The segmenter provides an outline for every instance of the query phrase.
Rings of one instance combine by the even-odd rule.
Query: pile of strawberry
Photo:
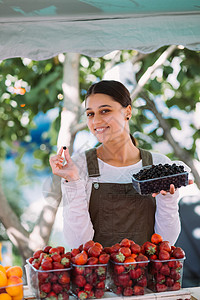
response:
[[[29,264],[38,271],[37,272],[31,268],[30,271],[30,277],[32,286],[35,290],[36,295],[38,292],[39,287],[39,295],[40,299],[55,300],[57,299],[62,300],[68,300],[69,296],[68,294],[70,287],[70,273],[71,255],[70,251],[65,253],[65,248],[61,246],[54,248],[50,246],[45,246],[42,250],[38,250],[33,253],[33,256],[28,259]]]
[[[105,290],[105,283],[107,271],[107,265],[111,256],[107,253],[106,253],[102,245],[99,243],[91,240],[82,245],[78,249],[74,249],[71,251],[72,273],[72,291],[78,298],[82,300],[88,298],[102,298],[104,294]]]
[[[110,274],[111,276],[110,285],[110,289],[115,293],[119,295],[127,296],[138,295],[144,295],[144,289],[147,285],[147,267],[149,262],[148,257],[141,252],[141,247],[133,241],[126,238],[121,241],[121,242],[114,245],[110,247],[103,249],[110,254],[111,262]]]
[[[182,270],[183,266],[183,261],[185,257],[185,253],[182,248],[173,246],[172,247],[168,241],[163,241],[163,239],[160,235],[155,233],[151,238],[151,242],[145,242],[142,246],[142,252],[150,259],[149,268],[148,288],[156,292],[163,292],[168,290],[172,291],[179,290],[181,287]]]

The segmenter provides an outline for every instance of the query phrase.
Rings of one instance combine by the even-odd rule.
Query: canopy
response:
[[[165,1],[161,0],[0,0],[0,59],[4,59],[14,57],[27,57],[36,60],[43,60],[64,52],[75,52],[94,57],[102,56],[114,50],[134,49],[144,53],[152,52],[165,45],[182,45],[192,50],[200,50],[200,0],[169,0]]]

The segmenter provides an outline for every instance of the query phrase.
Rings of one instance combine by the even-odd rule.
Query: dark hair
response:
[[[86,100],[90,95],[95,94],[97,94],[98,93],[107,95],[113,98],[114,100],[122,105],[122,107],[126,107],[129,105],[131,105],[131,99],[130,94],[128,90],[121,82],[113,80],[103,80],[101,81],[100,81],[91,85],[88,90],[86,96]],[[136,145],[136,141],[134,137],[130,134],[130,137],[134,145]]]

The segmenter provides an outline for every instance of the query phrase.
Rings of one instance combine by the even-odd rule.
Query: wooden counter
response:
[[[117,296],[113,293],[107,291],[102,299],[113,300],[125,300],[123,299],[132,300],[180,300],[184,300],[188,299],[195,300],[200,300],[200,287],[193,287],[191,288],[185,288],[178,291],[158,293],[154,293],[149,291],[148,293],[142,296],[134,296],[126,297],[120,296],[122,297]],[[24,289],[24,298],[25,300],[29,299],[36,300],[33,296],[29,290],[27,286],[25,286]],[[69,300],[73,300],[77,298],[74,298],[76,297],[70,296]]]

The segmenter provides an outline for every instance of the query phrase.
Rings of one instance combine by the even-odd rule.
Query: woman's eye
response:
[[[87,117],[90,117],[94,115],[94,113],[90,112],[91,113],[87,113]]]
[[[100,112],[104,114],[111,111],[107,109],[105,109]]]

